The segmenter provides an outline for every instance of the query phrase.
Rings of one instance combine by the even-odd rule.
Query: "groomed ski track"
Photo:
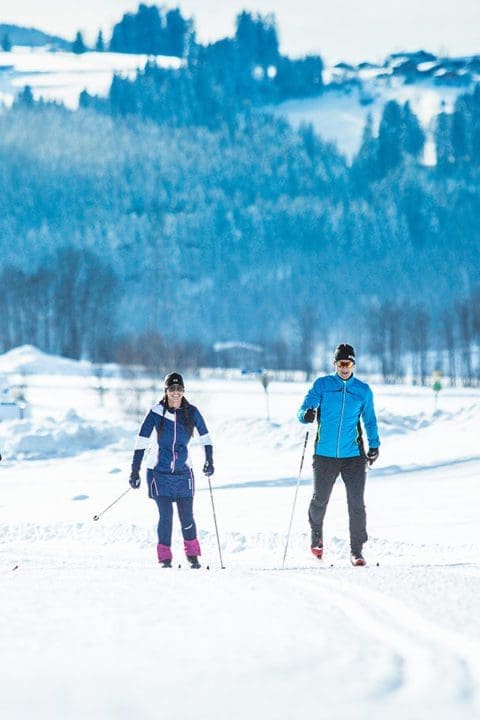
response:
[[[202,570],[192,571],[183,560],[181,569],[164,570],[149,561],[146,551],[121,542],[115,548],[122,558],[113,559],[110,547],[82,543],[65,553],[55,547],[56,530],[50,529],[50,540],[20,540],[15,557],[24,556],[17,566],[9,549],[2,547],[2,596],[6,611],[0,617],[2,643],[6,652],[1,691],[7,718],[26,718],[34,698],[37,717],[122,718],[134,711],[137,717],[200,718],[294,718],[311,716],[321,704],[322,716],[338,720],[354,718],[424,718],[473,720],[479,711],[480,659],[478,644],[469,630],[480,593],[480,567],[472,563],[445,565],[372,564],[364,568],[351,568],[346,558],[337,558],[334,565],[305,559],[304,565],[236,567],[234,555],[225,570],[220,569],[213,535],[204,537],[205,554]],[[462,607],[455,602],[458,589],[468,582],[469,591],[462,590]],[[19,527],[11,529],[10,538],[21,535]],[[281,550],[277,537],[267,540]],[[30,560],[23,548],[31,547]]]

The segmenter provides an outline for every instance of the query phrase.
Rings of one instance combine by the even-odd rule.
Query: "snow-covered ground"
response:
[[[339,480],[335,486],[326,519],[326,555],[321,563],[311,556],[306,516],[311,493],[312,430],[299,489],[285,568],[282,561],[306,428],[294,416],[308,386],[304,383],[270,383],[270,420],[266,419],[265,394],[258,380],[187,379],[187,397],[202,409],[214,440],[216,472],[212,482],[225,569],[220,568],[209,488],[201,473],[201,449],[192,448],[197,476],[196,517],[203,549],[203,569],[195,572],[185,566],[178,523],[174,531],[174,570],[159,569],[155,552],[156,510],[144,487],[129,493],[96,522],[92,519],[127,488],[131,451],[139,419],[125,410],[146,409],[158,396],[160,386],[135,392],[135,379],[121,379],[108,372],[100,394],[98,378],[60,359],[43,357],[30,347],[0,357],[0,371],[8,382],[21,387],[33,410],[30,419],[0,422],[0,574],[1,718],[101,718],[236,719],[283,720],[319,716],[331,719],[472,720],[480,715],[480,541],[478,536],[480,501],[480,389],[443,389],[436,410],[431,389],[374,385],[382,440],[381,457],[368,476],[367,505],[370,540],[366,546],[367,568],[352,568],[348,561],[348,530],[345,493]]]
[[[27,85],[31,87],[34,97],[63,102],[67,107],[75,109],[78,105],[80,92],[86,90],[93,95],[106,96],[110,87],[114,73],[133,79],[138,69],[143,69],[149,56],[105,52],[101,53],[89,52],[80,55],[64,52],[51,52],[42,48],[24,48],[18,47],[9,52],[0,52],[0,102],[6,105],[11,105],[16,94]],[[181,62],[178,58],[168,57],[157,57],[156,62],[164,67],[178,68]]]
[[[308,99],[290,100],[281,104],[274,109],[275,113],[286,117],[296,128],[302,124],[311,124],[321,138],[338,144],[339,149],[351,159],[360,146],[368,115],[372,117],[374,133],[377,132],[384,106],[388,101],[393,100],[401,104],[408,102],[421,123],[427,135],[424,159],[425,164],[434,164],[436,160],[433,141],[434,123],[436,117],[441,111],[452,112],[455,101],[459,94],[467,92],[468,88],[453,85],[437,83],[431,80],[424,80],[408,84],[397,78],[378,79],[374,76],[370,78],[363,78],[360,86],[331,86],[328,91],[319,96]]]

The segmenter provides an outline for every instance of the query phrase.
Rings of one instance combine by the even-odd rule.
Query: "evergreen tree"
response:
[[[360,147],[352,162],[352,179],[358,191],[364,193],[369,187],[371,182],[379,178],[380,174],[378,155],[378,143],[373,130],[373,119],[371,113],[368,113]]]
[[[182,57],[186,55],[193,34],[192,23],[184,19],[179,9],[169,10],[164,17],[157,6],[148,6],[144,4],[140,4],[136,13],[125,13],[120,22],[114,26],[110,47],[110,51],[130,53],[140,53],[150,55],[171,55]]]
[[[102,30],[99,30],[99,31],[96,42],[95,47],[96,52],[104,52],[105,50],[105,44]]]
[[[467,134],[467,122],[464,109],[457,102],[457,106],[450,119],[451,135],[451,143],[455,162],[460,163],[468,160],[470,156],[468,139]]]
[[[435,124],[435,139],[437,170],[438,174],[445,174],[452,166],[455,160],[451,134],[451,120],[450,115],[443,111],[437,116]]]
[[[186,56],[189,46],[189,42],[192,31],[192,24],[183,17],[179,9],[178,8],[167,11],[166,18],[166,22],[165,33],[166,37],[164,54],[180,57]]]
[[[133,28],[134,44],[134,52],[150,55],[165,54],[165,33],[163,19],[157,6],[147,6],[140,3],[136,16],[134,16]]]
[[[379,128],[378,143],[378,157],[381,176],[386,175],[397,167],[401,163],[402,157],[402,147],[401,143],[402,135],[402,110],[400,105],[396,101],[392,100],[387,102],[384,108]]]
[[[408,101],[402,108],[396,101],[392,100],[385,104],[379,128],[378,141],[378,162],[380,177],[384,176],[397,168],[405,159],[409,155],[419,161],[425,142],[425,134],[417,118],[412,111]]]
[[[276,64],[280,55],[276,26],[274,16],[270,15],[263,17],[259,15],[254,16],[244,10],[237,18],[235,39],[242,55],[246,61],[252,64],[257,64],[265,68]]]
[[[33,108],[35,104],[35,101],[31,87],[27,84],[23,89],[17,96],[14,103],[14,107]]]
[[[472,164],[477,167],[480,165],[480,85],[477,83],[474,90],[471,94],[469,103],[470,107],[470,116],[469,120],[470,130],[470,159]]]
[[[282,100],[289,97],[306,97],[319,94],[323,88],[323,60],[318,56],[307,56],[299,60],[291,60],[283,56],[278,63],[278,69],[275,79],[275,85],[278,89],[279,100]]]
[[[87,48],[84,42],[82,32],[78,31],[75,38],[74,42],[72,44],[72,52],[76,54],[82,54],[87,52]]]
[[[401,142],[406,153],[412,155],[416,160],[420,159],[425,143],[425,134],[416,115],[412,112],[409,101],[403,107],[402,117],[403,135]]]
[[[1,46],[3,51],[6,52],[10,52],[12,48],[12,44],[8,33],[5,33],[2,40]]]

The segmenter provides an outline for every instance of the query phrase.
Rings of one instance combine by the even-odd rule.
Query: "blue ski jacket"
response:
[[[304,424],[304,413],[310,408],[317,410],[318,429],[315,444],[315,454],[330,457],[346,458],[365,455],[362,440],[362,419],[370,448],[378,448],[380,444],[372,392],[369,385],[352,376],[347,380],[343,380],[336,374],[317,378],[305,397],[296,417]]]
[[[163,496],[173,498],[192,497],[194,493],[194,477],[189,457],[188,444],[192,437],[194,429],[198,432],[200,444],[205,447],[206,455],[212,457],[212,443],[204,419],[197,408],[183,399],[182,406],[177,410],[168,408],[163,400],[152,408],[145,416],[136,440],[131,471],[139,471],[146,451],[148,450],[146,463],[147,467],[147,478],[149,497]],[[155,430],[154,439],[150,439]]]

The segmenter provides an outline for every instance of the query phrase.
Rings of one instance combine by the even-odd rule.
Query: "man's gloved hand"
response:
[[[214,474],[213,455],[213,447],[210,445],[205,445],[205,462],[203,468],[203,472],[206,476],[210,477]]]
[[[138,470],[132,470],[129,480],[129,483],[132,488],[137,489],[140,487],[140,475]]]
[[[368,461],[371,466],[377,459],[379,455],[379,449],[377,448],[370,448],[367,454]]]
[[[305,423],[313,423],[315,419],[316,415],[316,411],[312,408],[308,408],[304,414],[303,419]]]

